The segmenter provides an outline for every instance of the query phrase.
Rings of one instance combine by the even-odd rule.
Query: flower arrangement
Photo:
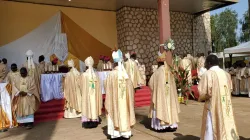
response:
[[[110,57],[106,56],[104,56],[104,61],[106,64],[109,60],[110,62]]]
[[[165,50],[171,50],[171,51],[175,50],[174,41],[171,39],[170,39],[166,41],[165,42],[164,44],[160,44],[160,46],[163,46]]]
[[[173,74],[175,78],[176,86],[178,93],[178,99],[180,103],[188,104],[186,103],[188,103],[189,95],[191,95],[194,99],[194,95],[191,92],[191,84],[189,84],[188,79],[188,75],[189,71],[188,70],[181,67],[178,67],[178,66],[174,68],[171,68]]]

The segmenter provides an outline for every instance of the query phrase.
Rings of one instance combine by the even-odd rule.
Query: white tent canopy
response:
[[[249,42],[243,43],[237,46],[225,49],[224,48],[224,53],[227,54],[250,54],[250,40]]]
[[[29,33],[18,39],[5,45],[0,47],[0,57],[2,58],[6,58],[8,61],[8,65],[15,63],[19,66],[20,66],[25,63],[26,59],[26,55],[25,55],[27,50],[32,50],[34,54],[33,58],[34,62],[38,62],[38,58],[40,55],[44,55],[48,62],[50,55],[54,54],[62,61],[63,61],[67,58],[68,52],[67,40],[66,35],[61,33],[61,14],[59,11],[57,14],[52,17],[47,21],[43,23],[38,27]]]
[[[215,55],[220,59],[222,59],[224,54],[223,52],[218,52],[220,53],[211,53],[211,54]],[[236,54],[232,55],[232,57],[240,57],[249,56],[249,54]],[[225,58],[229,58],[230,57],[229,54],[225,54]]]
[[[237,46],[225,49],[224,48],[223,59],[223,67],[225,70],[225,54],[240,54],[245,56],[249,56],[250,54],[250,40],[249,42],[243,43]]]

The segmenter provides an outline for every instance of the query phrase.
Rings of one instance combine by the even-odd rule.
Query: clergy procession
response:
[[[101,116],[105,114],[107,122],[107,133],[111,139],[129,139],[132,135],[132,129],[136,122],[135,112],[134,108],[136,91],[146,84],[139,69],[139,65],[135,52],[123,54],[119,49],[112,50],[113,64],[106,56],[101,56],[96,69],[94,66],[94,61],[91,56],[87,57],[84,62],[86,68],[83,72],[79,72],[75,67],[74,60],[68,60],[67,65],[61,64],[59,66],[58,59],[55,54],[52,55],[49,63],[45,63],[43,55],[39,57],[38,65],[33,59],[33,53],[30,49],[26,52],[27,60],[25,64],[19,69],[15,63],[11,64],[11,69],[8,70],[7,63],[7,59],[3,58],[0,65],[1,91],[1,127],[3,131],[7,131],[7,129],[21,126],[31,130],[34,126],[34,114],[38,109],[41,102],[41,90],[40,83],[41,75],[48,74],[64,73],[63,84],[63,95],[65,99],[64,118],[70,119],[77,118],[81,118],[81,126],[86,129],[96,128],[102,121]],[[148,82],[151,92],[151,103],[148,116],[151,120],[151,129],[157,132],[174,132],[178,130],[180,107],[179,102],[180,98],[175,75],[175,70],[182,69],[186,70],[186,87],[195,83],[192,79],[191,71],[195,62],[197,66],[196,72],[199,78],[198,83],[199,101],[205,101],[202,120],[201,139],[208,140],[235,140],[239,138],[235,122],[231,98],[231,93],[238,94],[245,92],[249,93],[249,88],[247,75],[249,70],[241,63],[242,68],[231,69],[227,72],[219,67],[219,60],[217,56],[210,54],[205,59],[204,54],[200,54],[200,57],[193,57],[189,54],[184,57],[175,56],[174,59],[168,59],[172,54],[174,50],[174,44],[171,39],[169,42],[161,45],[159,49],[157,61],[159,66],[154,72]],[[103,103],[101,84],[101,80],[97,73],[99,71],[110,71],[103,84],[106,92],[105,103]]]
[[[115,0],[0,0],[0,140],[76,140],[80,139],[95,140],[113,139],[120,140],[249,140],[250,113],[249,109],[250,89],[250,40],[248,30],[250,12],[245,1],[239,0]],[[238,25],[242,25],[239,30]]]

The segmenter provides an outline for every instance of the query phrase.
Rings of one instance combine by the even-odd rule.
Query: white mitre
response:
[[[126,53],[125,56],[127,59],[130,59],[130,53]]]
[[[35,65],[33,61],[33,57],[34,53],[33,54],[32,50],[28,50],[26,53],[26,55],[28,58],[27,62],[28,60],[28,67],[27,65],[28,69],[35,69]]]
[[[89,67],[93,67],[94,63],[94,61],[92,57],[90,56],[86,58],[85,61],[85,65]]]
[[[89,77],[92,77],[92,79],[96,80],[96,76],[93,68],[94,62],[93,58],[90,56],[86,58],[85,61],[85,65],[88,66],[88,70],[87,68],[86,73],[87,73]]]
[[[72,67],[73,69],[74,65],[74,61],[71,59],[72,60],[68,60],[68,67]]]
[[[71,58],[71,60],[68,60],[68,67],[71,67],[72,72],[76,75],[78,75],[76,76],[80,75],[80,73],[74,66],[74,62]]]
[[[113,52],[112,55],[112,57],[115,63],[116,61],[118,64],[118,79],[124,79],[122,78],[128,79],[128,76],[126,71],[122,63],[123,59],[123,57],[122,53],[120,49],[118,49],[118,50]]]

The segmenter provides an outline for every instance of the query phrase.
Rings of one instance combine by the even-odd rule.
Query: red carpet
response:
[[[35,114],[35,123],[42,122],[50,121],[54,120],[58,120],[62,118],[63,118],[64,114],[64,106],[65,100],[63,99],[59,100],[54,100],[46,102],[41,102],[40,108],[38,110]]]
[[[64,106],[65,100],[63,99],[59,100],[54,100],[47,102],[42,102],[39,109],[35,114],[35,123],[50,121],[62,119],[64,115]],[[145,86],[138,90],[136,90],[135,97],[135,107],[137,107],[150,106],[151,98],[151,93],[149,87],[147,87]],[[105,100],[105,95],[103,95],[103,99]],[[104,109],[103,110],[104,112]]]

